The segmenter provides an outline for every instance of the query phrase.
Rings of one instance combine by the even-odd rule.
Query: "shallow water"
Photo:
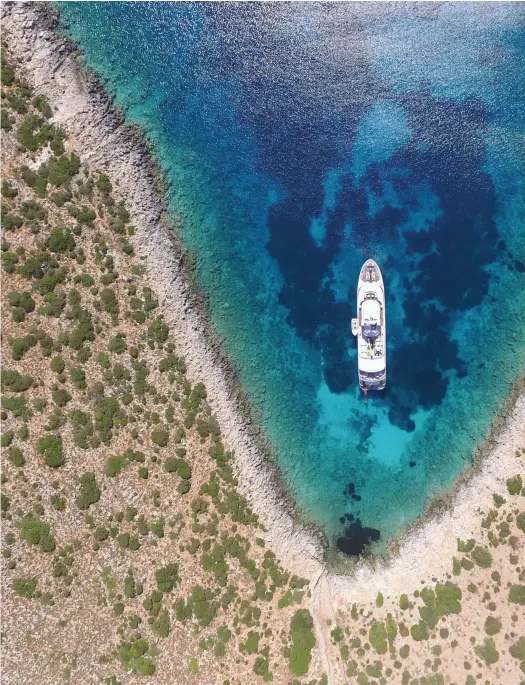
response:
[[[91,3],[60,3],[63,22],[130,121],[144,126],[169,182],[169,199],[187,249],[195,256],[197,278],[209,298],[211,317],[275,453],[282,473],[304,514],[324,528],[332,548],[358,554],[369,540],[377,549],[421,513],[428,498],[450,486],[490,427],[491,421],[525,368],[525,190],[525,13],[519,3],[445,4],[293,4]],[[388,389],[364,404],[357,384],[355,343],[350,331],[359,268],[368,256],[378,260],[386,280],[388,333]]]

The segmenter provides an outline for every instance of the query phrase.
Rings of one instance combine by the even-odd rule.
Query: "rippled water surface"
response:
[[[525,190],[525,12],[521,3],[313,4],[74,3],[60,4],[63,23],[130,120],[144,126],[165,172],[173,211],[181,218],[181,235],[196,260],[198,280],[209,297],[211,317],[272,446],[284,476],[306,516],[324,527],[333,548],[356,554],[368,539],[377,547],[421,514],[428,497],[450,486],[484,436],[494,415],[525,368]],[[357,385],[355,343],[350,331],[359,267],[368,256],[380,262],[387,285],[388,390],[364,404]]]

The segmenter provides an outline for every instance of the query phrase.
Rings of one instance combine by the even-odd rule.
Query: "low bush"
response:
[[[514,495],[519,495],[522,489],[523,485],[522,476],[518,475],[513,478],[508,479],[506,483],[509,494]]]
[[[162,428],[157,428],[151,432],[151,439],[153,443],[161,447],[165,447],[169,441],[169,432]]]
[[[55,551],[55,541],[50,530],[50,525],[31,515],[27,515],[22,520],[20,528],[20,538],[28,543],[28,544],[38,546],[41,551],[48,553]]]
[[[9,341],[11,347],[11,351],[12,357],[15,361],[20,361],[23,357],[31,348],[36,346],[38,341],[34,335],[29,334],[21,338],[16,338]]]
[[[156,570],[156,577],[157,587],[159,591],[167,593],[172,591],[172,590],[180,581],[178,564],[169,564]]]
[[[59,436],[48,435],[38,440],[37,446],[38,452],[44,456],[44,460],[46,465],[52,468],[57,468],[61,466],[65,463],[65,458],[63,452],[62,438]]]
[[[171,624],[168,612],[164,610],[159,613],[158,617],[153,620],[151,624],[151,628],[154,634],[160,637],[165,638],[169,636]]]
[[[8,391],[17,393],[26,391],[33,385],[33,378],[28,375],[22,375],[17,371],[5,369],[7,370],[2,370],[1,377],[1,387],[3,391],[9,390]]]
[[[49,160],[48,169],[48,177],[49,183],[56,187],[68,184],[80,170],[80,159],[76,155],[72,154],[69,157],[65,155],[58,157],[53,157]]]
[[[68,228],[56,227],[52,231],[46,243],[49,250],[54,253],[60,253],[73,252],[76,247],[76,242],[72,232]]]
[[[155,666],[151,658],[147,656],[150,648],[147,640],[143,639],[139,639],[132,642],[124,643],[119,648],[118,653],[121,663],[124,669],[133,673],[143,676],[152,676],[155,672]]]
[[[499,659],[499,653],[496,649],[494,640],[490,638],[485,638],[483,645],[478,645],[473,648],[477,656],[483,660],[488,665],[496,663]]]
[[[2,212],[2,216],[1,223],[2,227],[7,231],[15,231],[23,225],[23,220],[20,216],[14,215],[4,212]]]
[[[101,491],[96,481],[95,474],[91,472],[88,472],[79,477],[80,492],[75,501],[77,507],[82,510],[86,510],[93,504],[100,501]]]
[[[293,674],[299,677],[305,675],[308,671],[311,658],[311,652],[316,643],[316,639],[313,632],[313,621],[309,611],[306,609],[298,609],[292,617],[290,625],[290,629],[292,644],[290,650],[288,665]]]
[[[3,410],[10,411],[14,417],[19,418],[27,418],[28,410],[26,401],[24,397],[15,397],[1,396],[1,406]]]
[[[13,589],[16,595],[30,599],[34,598],[38,582],[36,578],[15,578],[13,581]]]
[[[476,564],[482,568],[488,568],[492,566],[492,555],[488,550],[483,548],[477,545],[471,552],[471,557]]]
[[[508,601],[511,603],[517,604],[525,606],[525,585],[513,584],[510,588],[508,597]]]
[[[9,454],[9,458],[11,462],[15,467],[20,468],[24,466],[26,462],[25,457],[21,449],[15,446],[10,449]]]
[[[14,252],[6,251],[1,253],[2,266],[6,273],[13,273],[19,260],[18,256]]]

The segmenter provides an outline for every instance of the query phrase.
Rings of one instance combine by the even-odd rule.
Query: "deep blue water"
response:
[[[470,458],[525,366],[525,12],[520,3],[324,4],[75,3],[60,4],[63,22],[130,121],[143,125],[165,172],[172,211],[179,217],[182,239],[195,258],[197,278],[209,298],[211,319],[237,369],[286,479],[305,515],[323,527],[333,547],[355,553],[368,535],[377,547],[420,515],[429,497],[448,488]],[[359,266],[370,256],[382,266],[388,294],[388,389],[364,404],[357,384],[355,343],[350,331]]]

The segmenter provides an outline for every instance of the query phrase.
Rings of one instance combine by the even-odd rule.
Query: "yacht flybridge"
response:
[[[384,284],[381,272],[376,262],[372,260],[367,260],[361,269],[357,289],[357,318],[352,319],[352,333],[357,337],[359,382],[367,400],[367,390],[383,390],[386,385],[386,338],[385,295]]]

